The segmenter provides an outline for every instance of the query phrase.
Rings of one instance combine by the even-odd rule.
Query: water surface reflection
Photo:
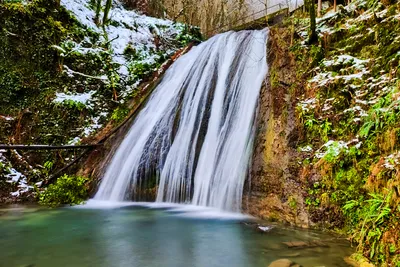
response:
[[[220,267],[225,266],[236,267],[255,266],[266,267],[273,259],[288,258],[305,266],[346,266],[343,257],[350,254],[349,245],[345,242],[336,242],[333,237],[315,232],[290,229],[275,226],[270,232],[263,234],[257,231],[254,226],[249,226],[236,219],[205,219],[194,216],[184,217],[188,213],[173,212],[136,206],[127,206],[113,209],[77,209],[67,208],[51,210],[13,209],[0,209],[0,266],[8,267],[19,266],[56,267],[71,266],[85,266],[108,267],[112,266],[181,267]],[[289,249],[281,242],[290,241],[307,241],[309,240],[322,240],[326,246],[302,249]]]

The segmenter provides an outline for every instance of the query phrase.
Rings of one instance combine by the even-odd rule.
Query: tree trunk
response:
[[[318,39],[316,32],[316,22],[315,5],[315,1],[313,0],[309,0],[309,4],[310,22],[310,33],[309,42],[310,44],[316,42]]]
[[[92,148],[102,145],[100,144],[92,144],[72,145],[19,145],[21,144],[14,145],[0,144],[0,149],[9,150],[72,150],[86,148]]]
[[[106,3],[104,12],[103,21],[103,26],[105,26],[108,21],[109,18],[108,17],[110,10],[112,6],[112,0],[107,0]]]
[[[96,11],[95,22],[98,26],[100,23],[100,18],[101,4],[102,0],[96,0]]]
[[[334,12],[338,11],[337,10],[337,0],[334,0]]]
[[[317,16],[320,17],[321,17],[322,4],[322,0],[318,0],[318,1]]]

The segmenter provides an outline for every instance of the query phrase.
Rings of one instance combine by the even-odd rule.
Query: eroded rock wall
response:
[[[289,50],[294,36],[289,28],[275,26],[271,28],[268,46],[268,53],[269,73],[261,91],[258,114],[258,126],[256,132],[255,145],[249,179],[246,188],[243,209],[247,212],[261,218],[281,221],[304,227],[309,227],[309,221],[304,202],[303,193],[304,187],[299,175],[299,165],[296,160],[298,156],[296,151],[296,147],[300,132],[295,112],[296,102],[296,97],[302,90],[303,85],[301,75],[294,57]]]

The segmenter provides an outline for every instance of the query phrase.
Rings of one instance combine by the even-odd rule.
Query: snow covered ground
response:
[[[165,40],[172,40],[178,35],[182,33],[184,29],[184,25],[170,21],[154,18],[139,14],[132,10],[126,10],[118,0],[114,0],[109,16],[110,23],[105,28],[105,33],[102,26],[97,26],[94,21],[96,16],[95,12],[90,6],[89,1],[85,0],[61,0],[61,4],[74,15],[81,24],[93,31],[105,36],[111,44],[112,50],[113,62],[120,64],[119,72],[121,76],[129,76],[128,67],[129,63],[124,55],[124,51],[129,45],[135,48],[143,63],[147,63],[151,64],[157,61],[159,54],[151,52],[157,49],[155,38],[161,38]],[[175,52],[172,50],[165,53],[170,53]],[[84,52],[84,48],[79,48]]]
[[[0,151],[0,171],[2,171],[4,175],[5,179],[6,182],[16,184],[18,189],[14,192],[11,192],[11,196],[17,197],[21,194],[27,192],[32,189],[33,189],[33,186],[29,185],[28,184],[27,179],[22,173],[18,171],[10,165],[8,161],[3,155],[4,151]]]

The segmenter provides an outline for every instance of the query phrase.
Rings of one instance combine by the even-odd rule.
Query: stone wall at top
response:
[[[280,10],[288,8],[290,12],[291,12],[304,5],[304,0],[246,0],[249,14],[255,14],[250,16],[246,19],[245,23],[258,19],[264,16],[272,14]]]

